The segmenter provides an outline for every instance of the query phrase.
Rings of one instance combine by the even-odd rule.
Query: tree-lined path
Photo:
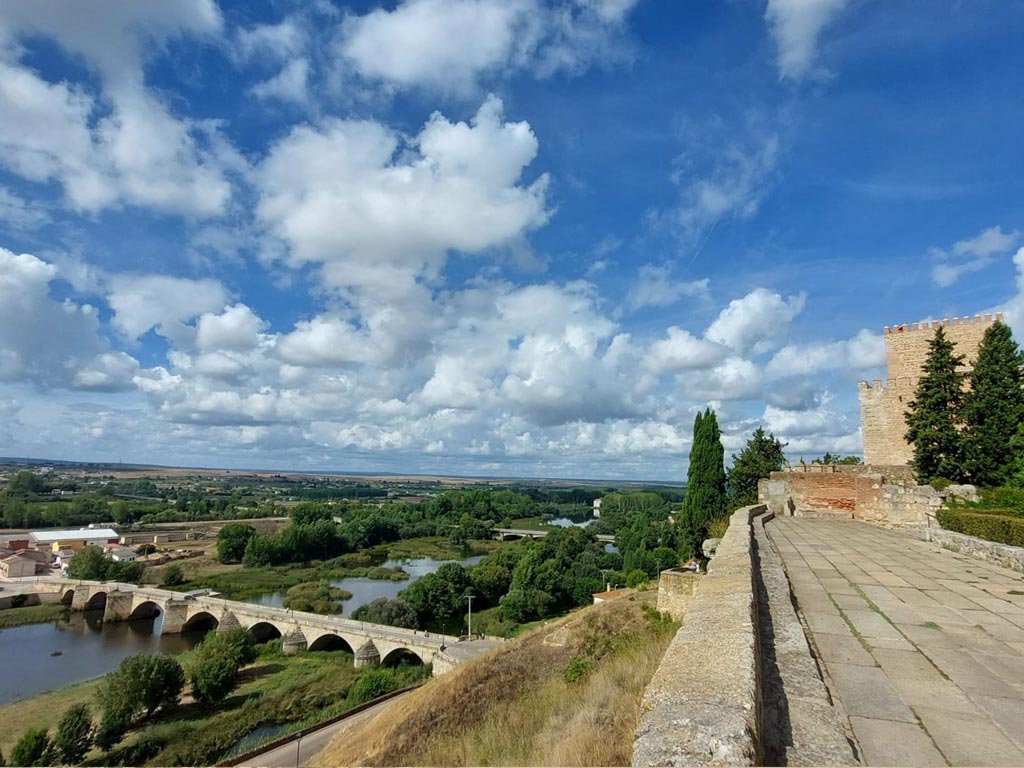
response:
[[[851,521],[775,518],[766,528],[783,561],[795,596],[830,689],[847,718],[863,763],[871,765],[1024,765],[1024,575],[945,550],[906,534]]]

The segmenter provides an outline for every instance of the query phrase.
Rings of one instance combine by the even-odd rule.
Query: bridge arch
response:
[[[248,631],[250,632],[257,643],[262,643],[277,639],[283,636],[281,631],[272,623],[265,621],[259,621],[248,627]]]
[[[212,614],[207,611],[199,611],[188,618],[182,626],[182,631],[185,632],[201,630],[210,630],[216,628],[219,623],[218,619]]]
[[[398,666],[403,663],[416,666],[424,664],[423,658],[415,652],[407,648],[402,647],[394,649],[385,655],[381,660],[381,666]]]
[[[155,602],[151,600],[146,600],[141,602],[133,608],[128,618],[129,621],[139,619],[155,619],[163,613],[162,608]]]
[[[84,606],[84,610],[88,611],[95,610],[105,609],[107,601],[107,591],[97,591],[89,597]]]
[[[66,589],[63,593],[61,600],[61,604],[68,606],[72,605],[74,599],[75,591],[74,589]]]
[[[307,651],[336,651],[340,650],[354,655],[354,650],[349,642],[340,635],[332,633],[325,633],[316,638],[308,647]]]

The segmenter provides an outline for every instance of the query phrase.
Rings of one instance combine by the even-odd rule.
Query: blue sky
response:
[[[843,0],[414,0],[380,3],[39,1],[0,4],[0,455],[232,467],[522,476],[673,479],[684,477],[695,412],[709,404],[718,411],[730,453],[760,424],[787,442],[791,458],[861,450],[856,381],[884,376],[883,325],[1002,310],[1019,336],[1024,329],[1024,158],[1020,146],[1023,7],[1018,3]]]

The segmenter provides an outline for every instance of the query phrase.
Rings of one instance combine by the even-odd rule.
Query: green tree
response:
[[[728,510],[732,510],[757,503],[758,479],[769,477],[770,472],[782,470],[785,462],[783,450],[785,446],[771,433],[766,433],[760,425],[754,432],[741,452],[733,455],[733,464],[727,473],[729,492]]]
[[[416,612],[420,626],[439,620],[447,620],[461,614],[466,604],[465,597],[472,584],[466,569],[456,563],[445,563],[435,573],[425,575],[400,593],[399,597]]]
[[[100,728],[101,732],[115,725],[123,725],[126,729],[139,714],[149,718],[160,707],[172,705],[177,702],[185,683],[185,674],[179,662],[172,657],[159,654],[137,654],[123,660],[117,669],[107,675],[97,694],[100,708],[103,713]]]
[[[89,707],[82,702],[71,706],[64,714],[58,724],[53,743],[57,757],[63,765],[77,765],[82,761],[92,745],[93,733],[93,725]]]
[[[698,413],[695,420],[693,441],[689,458],[686,493],[679,521],[679,536],[680,550],[684,559],[694,556],[706,535],[708,523],[726,514],[726,476],[724,466],[724,450],[715,412],[709,408],[703,413]]]
[[[354,610],[350,618],[360,621],[406,628],[415,628],[417,624],[417,613],[401,599],[378,598]]]
[[[217,540],[217,556],[219,561],[223,563],[232,563],[241,562],[245,553],[248,542],[257,532],[253,526],[241,523],[226,524],[218,533]]]
[[[1024,377],[1021,372],[1024,357],[1013,339],[1009,326],[1000,321],[988,327],[984,334],[973,369],[968,375],[969,388],[964,397],[962,413],[964,425],[963,440],[964,473],[970,482],[982,486],[1006,485],[1014,473],[1015,457],[1012,444],[1019,426],[1024,418]]]
[[[471,569],[470,574],[474,593],[480,597],[480,607],[493,606],[498,604],[502,596],[507,593],[512,579],[511,571],[507,568],[497,564],[481,564]]]
[[[191,666],[189,677],[193,695],[197,701],[211,703],[219,703],[237,686],[238,667],[231,659],[223,657],[205,657],[195,660]]]
[[[912,466],[919,482],[927,482],[933,478],[943,477],[955,481],[963,480],[963,443],[960,429],[963,398],[964,373],[959,370],[965,358],[955,353],[953,343],[948,340],[941,326],[929,342],[929,351],[914,397],[905,414],[907,427],[906,438],[913,448]]]
[[[84,548],[74,556],[68,566],[67,575],[69,579],[77,579],[102,581],[108,578],[112,562],[106,558],[100,547],[91,546]]]
[[[50,763],[51,744],[47,729],[43,728],[27,730],[13,748],[10,757],[11,763],[15,766],[44,766]]]
[[[177,586],[181,584],[185,581],[184,573],[180,564],[176,563],[171,563],[164,569],[161,581],[163,586]]]

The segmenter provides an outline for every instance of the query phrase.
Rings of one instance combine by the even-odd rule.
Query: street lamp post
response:
[[[470,641],[472,638],[472,600],[475,596],[471,594],[468,594],[465,596],[468,602],[468,634]]]

